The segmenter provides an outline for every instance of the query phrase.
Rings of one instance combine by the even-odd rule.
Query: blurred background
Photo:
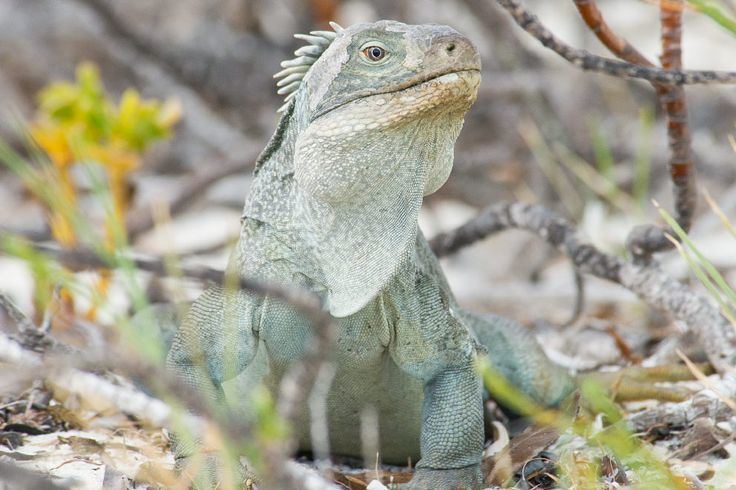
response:
[[[346,25],[386,18],[409,23],[447,23],[473,39],[483,56],[483,82],[457,146],[454,170],[447,184],[427,201],[420,220],[427,237],[461,224],[484,206],[508,198],[543,203],[577,222],[585,236],[604,249],[621,253],[625,236],[634,224],[659,221],[651,198],[671,209],[666,134],[661,113],[649,84],[582,72],[544,49],[522,31],[490,0],[55,0],[0,0],[0,135],[22,149],[17,127],[37,116],[39,91],[54,81],[74,80],[76,68],[84,61],[95,63],[109,98],[117,101],[128,87],[136,88],[143,98],[176,99],[181,105],[181,119],[168,139],[143,152],[142,165],[126,177],[131,217],[146,220],[157,209],[157,226],[142,226],[134,235],[133,248],[151,254],[177,253],[188,263],[202,263],[222,268],[238,231],[240,211],[249,186],[252,164],[276,127],[279,104],[272,76],[300,43],[291,35],[325,27],[330,19]],[[573,337],[545,331],[569,318],[576,293],[569,263],[537,239],[520,232],[507,232],[443,261],[460,302],[477,309],[504,313],[536,327],[550,349],[581,357],[595,339],[595,364],[616,360],[620,353],[600,322],[616,322],[635,348],[652,339],[641,327],[661,326],[658,337],[677,327],[651,316],[628,292],[593,280],[588,281],[586,314]],[[700,182],[729,215],[736,205],[736,154],[732,147],[736,101],[735,87],[687,87],[694,148]],[[704,15],[688,10],[684,23],[684,67],[695,69],[736,69],[736,37]],[[611,26],[654,61],[659,53],[658,7],[649,1],[602,0],[598,3]],[[49,238],[44,211],[12,174],[0,167],[0,223],[5,230]],[[568,0],[528,0],[528,6],[559,36],[576,46],[606,55]],[[728,277],[736,262],[728,233],[702,203],[693,233],[705,253]],[[25,312],[32,311],[33,280],[26,264],[0,255],[0,289],[10,294]],[[155,278],[148,290],[152,300],[172,299],[171,285]],[[668,268],[682,278],[688,269],[675,252],[662,256]],[[113,308],[127,309],[129,300],[112,284],[109,293]],[[99,213],[94,200],[81,198],[80,205],[92,218]],[[176,294],[193,297],[202,287],[194,282]],[[72,170],[72,178],[83,189],[85,176]],[[732,14],[734,2],[721,2]]]

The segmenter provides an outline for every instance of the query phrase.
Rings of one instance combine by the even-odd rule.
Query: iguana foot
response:
[[[479,464],[470,466],[456,469],[433,469],[421,468],[417,469],[411,481],[398,487],[401,490],[474,490],[483,488],[483,480]]]

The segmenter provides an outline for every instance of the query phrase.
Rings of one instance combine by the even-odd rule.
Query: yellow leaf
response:
[[[62,128],[55,126],[50,126],[32,125],[30,128],[30,134],[39,147],[46,152],[54,165],[60,168],[70,165],[74,161],[74,156],[68,144],[65,132]]]

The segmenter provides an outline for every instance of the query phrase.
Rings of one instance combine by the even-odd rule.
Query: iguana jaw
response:
[[[476,69],[464,69],[435,74],[420,81],[415,81],[402,86],[357,97],[326,112],[310,123],[308,131],[313,135],[325,138],[349,138],[353,135],[373,130],[384,131],[404,124],[420,117],[426,117],[430,111],[448,122],[455,120],[459,122],[475,100],[480,82],[480,71]]]
[[[468,75],[475,77],[479,80],[480,74],[480,65],[461,68],[452,68],[430,73],[423,77],[418,79],[411,79],[395,86],[375,91],[371,93],[359,94],[352,98],[347,100],[340,104],[317,113],[312,116],[311,122],[312,122],[357,101],[377,96],[392,94],[397,95],[410,90],[421,85],[436,81],[445,76],[454,74],[459,76]],[[477,85],[472,91],[472,98],[468,107],[474,102],[477,89]]]

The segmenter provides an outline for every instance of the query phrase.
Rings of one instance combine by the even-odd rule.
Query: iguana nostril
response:
[[[455,43],[450,43],[447,47],[446,49],[447,53],[451,54],[454,52],[456,47]]]

